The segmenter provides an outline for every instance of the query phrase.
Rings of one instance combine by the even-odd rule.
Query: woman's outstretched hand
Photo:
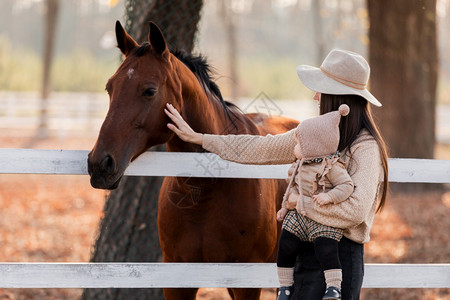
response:
[[[181,139],[186,142],[202,145],[203,139],[203,134],[195,132],[183,119],[179,113],[171,104],[167,103],[165,111],[166,115],[171,119],[174,124],[170,123],[167,124],[167,127],[175,133]]]

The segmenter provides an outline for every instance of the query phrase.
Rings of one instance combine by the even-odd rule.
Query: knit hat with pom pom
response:
[[[303,161],[315,158],[325,157],[336,152],[339,144],[340,138],[339,125],[341,116],[346,116],[349,114],[350,110],[349,106],[345,104],[341,104],[338,111],[333,111],[301,122],[296,129],[296,134],[300,147]]]

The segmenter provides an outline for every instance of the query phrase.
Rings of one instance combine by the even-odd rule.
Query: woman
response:
[[[340,136],[339,125],[342,117],[349,116],[349,105],[343,104],[335,111],[302,121],[298,126],[296,132],[297,144],[293,150],[297,160],[287,172],[290,176],[289,183],[280,209],[277,214],[277,221],[283,221],[282,229],[279,240],[277,263],[277,270],[280,286],[277,300],[290,300],[293,289],[296,259],[303,246],[302,241],[310,242],[314,244],[315,255],[321,265],[325,277],[326,289],[323,299],[341,299],[342,271],[339,255],[338,244],[343,236],[343,229],[322,225],[319,220],[312,220],[306,216],[303,207],[304,196],[311,197],[317,205],[334,205],[348,199],[352,194],[354,189],[353,182],[341,158],[338,148]]]
[[[318,103],[321,115],[338,109],[341,104],[347,104],[352,112],[340,124],[340,140],[338,148],[355,187],[353,193],[347,200],[333,206],[317,206],[311,198],[304,197],[304,209],[308,218],[321,220],[323,225],[344,228],[344,236],[339,243],[339,249],[343,275],[342,290],[342,299],[359,299],[364,270],[363,254],[364,244],[370,240],[369,233],[372,226],[375,213],[382,209],[386,199],[388,188],[388,171],[386,146],[373,120],[370,105],[381,106],[381,104],[366,88],[371,70],[366,60],[358,54],[342,50],[332,50],[325,59],[320,68],[303,65],[297,66],[297,73],[301,81],[310,89],[316,92],[314,98]],[[201,145],[204,149],[217,154],[224,159],[246,164],[287,164],[295,161],[293,150],[296,144],[294,129],[283,134],[262,136],[240,135],[211,135],[194,132],[175,109],[168,103],[166,113],[175,124],[168,124],[168,128],[175,132],[182,140]],[[304,245],[307,250],[299,254],[299,263],[297,267],[293,299],[322,299],[325,289],[324,278],[319,264],[315,258],[312,243]],[[381,197],[378,196],[381,185]]]

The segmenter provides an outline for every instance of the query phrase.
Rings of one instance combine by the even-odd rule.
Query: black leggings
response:
[[[295,235],[286,230],[283,229],[280,237],[277,261],[277,266],[284,268],[293,268],[295,265],[297,257],[302,249],[303,242]],[[314,249],[317,259],[320,263],[322,270],[341,269],[341,265],[338,252],[338,242],[334,239],[322,237],[317,237],[314,242]]]
[[[308,242],[302,242],[302,248],[298,255],[294,276],[294,291],[290,300],[321,300],[326,288],[324,276],[321,266],[315,255],[315,249],[313,244]],[[364,246],[343,237],[338,244],[340,261],[342,266],[343,278],[341,287],[342,295],[342,300],[356,300],[360,299],[360,293],[364,275]]]

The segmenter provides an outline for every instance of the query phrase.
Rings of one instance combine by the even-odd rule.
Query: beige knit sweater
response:
[[[313,202],[311,197],[304,196],[304,205],[306,216],[317,222],[325,225],[344,229],[344,236],[358,243],[367,243],[370,239],[369,233],[372,226],[378,202],[378,193],[383,177],[383,170],[378,145],[374,139],[367,130],[363,129],[350,147],[342,155],[342,159],[354,184],[354,190],[351,196],[345,201],[332,205],[318,206]],[[295,129],[282,134],[261,136],[247,135],[204,135],[202,145],[204,149],[217,154],[223,159],[246,164],[284,164],[293,163],[296,158],[293,152],[296,142],[294,135]]]

